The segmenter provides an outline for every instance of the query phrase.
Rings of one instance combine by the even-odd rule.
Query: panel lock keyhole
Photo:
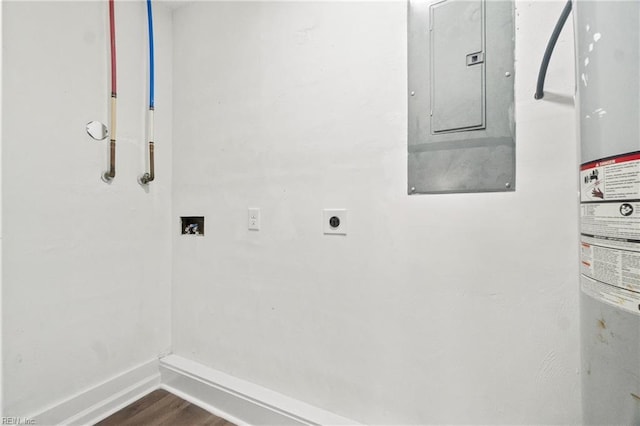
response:
[[[339,227],[340,223],[340,221],[339,217],[335,216],[333,216],[329,219],[329,223],[332,228],[336,228]]]
[[[483,52],[475,52],[477,53],[472,53],[467,55],[466,59],[467,63],[467,66],[470,66],[480,64],[484,62],[484,56]]]

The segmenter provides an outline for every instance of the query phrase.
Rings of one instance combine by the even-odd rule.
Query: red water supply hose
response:
[[[115,176],[116,140],[116,102],[117,94],[116,53],[115,30],[115,19],[114,0],[109,0],[109,15],[110,37],[111,69],[111,115],[110,138],[109,169],[102,177],[105,182],[110,182]]]
[[[115,19],[114,4],[114,0],[109,0],[109,9],[110,31],[111,60],[111,93],[112,97],[116,97],[117,92],[116,63],[116,54],[115,31]]]

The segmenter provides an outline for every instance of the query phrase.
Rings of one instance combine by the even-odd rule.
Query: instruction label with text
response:
[[[581,288],[583,292],[601,301],[640,315],[640,152],[636,152],[582,164],[580,173],[581,185],[581,229]]]

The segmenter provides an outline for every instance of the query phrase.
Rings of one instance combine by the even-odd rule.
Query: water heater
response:
[[[640,424],[640,1],[595,1],[579,0],[572,3],[576,41],[576,99],[580,144],[580,284],[583,416],[585,424]]]

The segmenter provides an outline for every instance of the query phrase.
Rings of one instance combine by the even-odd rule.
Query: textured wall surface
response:
[[[516,47],[517,192],[508,193],[406,196],[407,93],[406,2],[196,2],[174,10],[174,215],[206,215],[207,235],[203,238],[175,236],[173,248],[173,341],[176,354],[365,423],[580,423],[577,263],[576,145],[573,100],[573,41],[570,24],[563,32],[549,69],[545,101],[533,101],[539,61],[564,3],[531,1],[516,3]],[[348,208],[349,234],[345,237],[322,235],[322,208]],[[247,231],[247,207],[262,208],[262,230]]]
[[[110,186],[99,180],[107,165],[108,141],[95,142],[85,133],[85,124],[93,119],[109,124],[109,39],[107,2],[3,2],[3,126],[2,130],[3,230],[3,368],[4,416],[29,416],[152,358],[170,347],[170,256],[172,72],[171,12],[162,5],[155,5],[156,35],[156,125],[157,179],[146,192],[135,181],[145,166],[145,113],[147,102],[147,32],[146,9],[143,2],[116,2],[118,69],[118,126],[117,177]]]
[[[2,310],[4,415],[30,415],[168,350],[172,341],[176,354],[365,423],[581,423],[578,367],[576,146],[573,101],[573,41],[569,24],[558,43],[549,71],[545,101],[533,101],[537,67],[563,2],[518,1],[516,12],[517,189],[515,193],[406,196],[406,2],[193,2],[171,11],[156,6],[156,142],[158,178],[146,192],[134,181],[145,165],[144,117],[146,98],[146,22],[143,2],[118,2],[119,105],[118,122],[118,176],[110,187],[98,179],[107,164],[107,145],[88,139],[83,125],[94,118],[108,123],[108,35],[106,2],[3,2],[2,245]],[[348,208],[348,236],[326,236],[321,233],[322,208]],[[179,215],[206,215],[206,237],[179,236]],[[262,230],[247,231],[247,207],[262,208]]]

